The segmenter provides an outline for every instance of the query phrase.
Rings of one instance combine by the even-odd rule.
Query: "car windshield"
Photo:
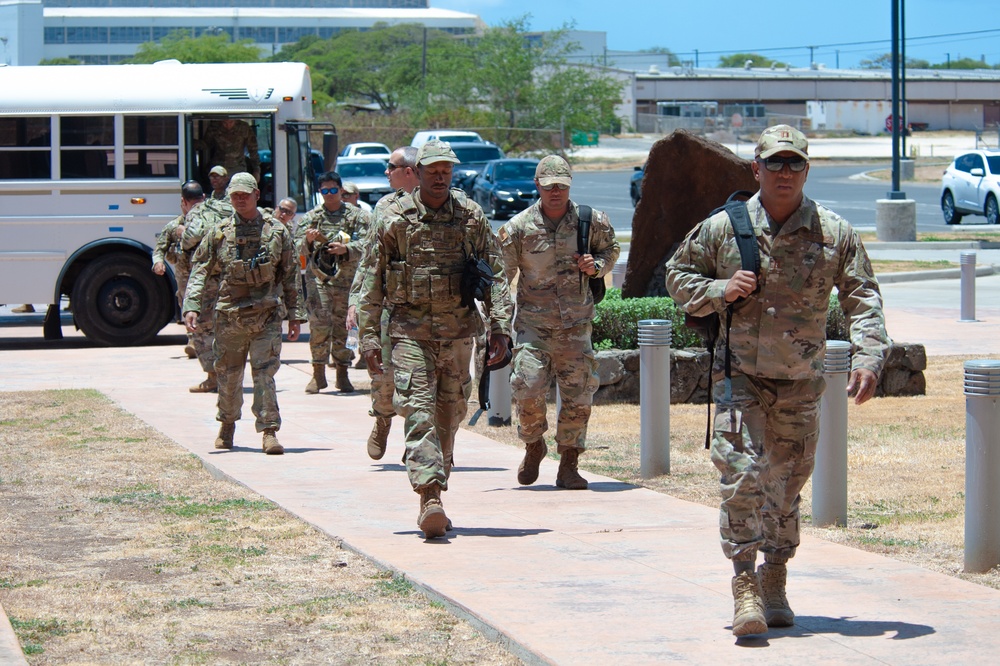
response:
[[[479,162],[487,162],[496,159],[502,158],[503,156],[498,147],[485,145],[481,147],[452,147],[454,151],[462,163]]]
[[[376,177],[383,176],[387,166],[385,162],[372,160],[373,161],[342,163],[338,164],[337,171],[341,177],[349,179],[353,178]]]
[[[535,164],[524,162],[518,163],[504,163],[499,165],[497,169],[497,179],[504,180],[530,180],[534,178]]]
[[[454,142],[473,142],[480,141],[478,137],[474,135],[455,134],[451,135],[443,134],[436,137],[439,141]]]
[[[987,160],[989,168],[990,173],[995,174],[1000,174],[1000,155],[995,155],[991,156],[987,156]]]
[[[378,154],[389,154],[386,150],[380,146],[365,146],[356,148],[355,153],[365,155]]]

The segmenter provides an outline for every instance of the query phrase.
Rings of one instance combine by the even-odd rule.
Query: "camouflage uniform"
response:
[[[207,373],[213,373],[216,358],[213,348],[214,341],[215,307],[219,291],[219,268],[215,267],[207,276],[201,290],[201,305],[196,329],[192,336],[192,343],[203,370]],[[187,215],[185,228],[181,241],[182,249],[192,254],[206,235],[210,235],[221,221],[234,215],[234,211],[228,200],[207,200],[191,209]]]
[[[194,256],[194,265],[185,301],[184,311],[201,311],[203,303],[202,292],[208,278],[217,266],[219,273],[219,293],[216,305],[215,350],[215,371],[218,376],[218,421],[233,424],[241,418],[244,369],[249,355],[254,388],[252,411],[256,417],[256,432],[281,428],[273,376],[279,368],[282,339],[281,321],[287,312],[290,319],[300,319],[295,282],[298,271],[291,235],[285,226],[273,218],[259,214],[253,220],[244,220],[235,212],[204,237]]]
[[[339,366],[349,366],[354,354],[346,348],[346,331],[344,325],[347,313],[349,293],[364,245],[364,239],[371,224],[370,214],[344,202],[337,211],[330,211],[322,204],[305,214],[299,222],[295,232],[295,245],[300,255],[307,257],[306,290],[306,305],[309,317],[311,358],[314,364],[327,364],[331,358]],[[338,257],[338,269],[333,278],[321,278],[312,272],[312,252],[326,243],[319,240],[309,243],[304,239],[308,229],[316,229],[329,241],[334,240],[339,231],[345,233],[352,239],[347,243],[348,253]]]
[[[204,137],[204,142],[208,152],[207,163],[211,165],[222,165],[231,175],[240,172],[247,172],[259,176],[260,164],[257,138],[254,129],[247,123],[241,120],[237,120],[230,129],[226,129],[221,122],[212,122]]]
[[[579,208],[572,201],[563,219],[552,221],[543,216],[540,200],[502,226],[498,234],[508,281],[521,271],[516,294],[517,312],[514,325],[517,335],[514,350],[511,386],[519,422],[518,435],[526,443],[540,440],[547,430],[546,397],[554,376],[559,388],[561,404],[556,433],[559,454],[570,448],[585,449],[585,437],[591,410],[592,397],[598,386],[597,364],[591,339],[594,304],[588,280],[581,272],[574,257],[578,247]],[[589,244],[600,278],[610,272],[619,256],[620,249],[606,213],[593,210]]]
[[[382,364],[384,372],[379,374],[369,372],[371,383],[371,396],[372,406],[368,414],[373,417],[391,418],[396,415],[393,403],[394,385],[392,381],[393,371],[390,340],[388,334],[388,311],[384,309],[381,320]],[[364,238],[362,252],[351,288],[347,307],[354,306],[357,311],[359,307],[361,289],[367,276],[374,268],[377,263],[377,254],[374,247],[385,211],[392,202],[406,194],[402,189],[381,198],[376,204],[373,211],[373,221]]]
[[[800,206],[780,227],[774,225],[755,194],[747,203],[760,249],[761,267],[758,292],[733,304],[730,343],[732,366],[731,390],[724,381],[725,331],[721,331],[715,357],[713,397],[716,407],[711,459],[722,474],[720,523],[723,552],[732,560],[753,560],[758,549],[782,559],[792,557],[799,542],[799,493],[812,471],[818,433],[819,400],[824,389],[825,332],[829,295],[837,287],[841,305],[851,321],[852,369],[867,369],[879,375],[889,343],[885,330],[881,297],[866,251],[849,222],[804,196]],[[729,218],[724,211],[703,222],[688,235],[667,265],[666,289],[687,313],[698,316],[719,312],[725,328],[725,284],[742,266]]]
[[[167,223],[159,235],[153,252],[152,259],[153,264],[162,262],[169,263],[173,269],[177,287],[176,297],[178,305],[182,307],[188,279],[191,269],[190,254],[182,249],[181,240],[175,237],[176,228],[185,223],[186,215],[180,215]]]
[[[460,305],[460,283],[467,256],[473,250],[490,264],[500,278],[493,283],[487,304],[492,334],[510,335],[511,300],[496,239],[480,207],[458,190],[451,190],[450,197],[437,212],[426,207],[419,198],[419,186],[412,195],[401,195],[387,203],[376,230],[371,271],[366,274],[360,290],[358,316],[362,351],[381,350],[381,316],[384,303],[389,313],[388,332],[391,339],[396,411],[405,418],[406,462],[410,483],[416,492],[435,485],[445,490],[453,459],[454,437],[467,411],[467,401],[471,391],[470,363],[473,337],[481,331],[484,324],[479,312]]]

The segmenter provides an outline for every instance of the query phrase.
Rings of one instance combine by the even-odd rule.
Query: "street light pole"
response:
[[[899,151],[900,125],[900,96],[899,73],[900,69],[899,54],[899,13],[901,0],[891,0],[891,32],[892,48],[891,57],[892,79],[891,85],[892,91],[891,116],[892,142],[892,190],[887,194],[887,199],[905,199],[905,194],[900,191],[900,155]]]

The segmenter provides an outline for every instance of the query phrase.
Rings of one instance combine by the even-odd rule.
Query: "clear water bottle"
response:
[[[347,337],[346,344],[346,348],[352,351],[352,352],[356,352],[358,347],[358,329],[356,325],[349,330]]]

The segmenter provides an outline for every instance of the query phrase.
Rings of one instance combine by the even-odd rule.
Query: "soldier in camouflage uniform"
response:
[[[341,197],[341,177],[335,172],[328,172],[320,177],[320,192],[323,197],[323,203],[307,213],[300,220],[295,232],[295,244],[299,254],[307,259],[306,304],[309,315],[310,346],[313,372],[313,377],[304,391],[315,394],[328,385],[325,374],[325,366],[331,359],[336,368],[336,388],[342,392],[352,392],[354,388],[348,376],[348,369],[354,353],[346,348],[347,331],[343,328],[347,313],[349,292],[364,245],[364,238],[371,223],[370,215],[358,208],[344,203]],[[315,253],[324,249],[327,257],[316,257]]]
[[[208,175],[209,181],[213,191],[209,195],[211,199],[220,200],[227,199],[226,190],[229,180],[229,173],[226,168],[220,165],[216,165],[211,168]]]
[[[873,397],[889,344],[884,324],[881,295],[863,244],[847,221],[802,194],[809,168],[807,139],[800,131],[783,124],[766,129],[758,140],[752,169],[761,190],[746,203],[760,249],[760,276],[742,269],[741,256],[726,212],[708,218],[690,232],[667,265],[666,289],[685,312],[697,316],[721,313],[720,335],[715,357],[713,397],[716,409],[711,458],[721,473],[720,529],[723,552],[733,561],[734,635],[766,633],[768,626],[792,626],[795,618],[785,595],[786,565],[799,544],[799,493],[812,472],[818,436],[819,401],[824,389],[825,330],[829,295],[836,286],[840,303],[849,319],[853,356],[848,391],[858,405]],[[731,380],[725,377],[726,311],[733,313],[728,339],[731,357]],[[765,563],[755,572],[757,550],[764,551]]]
[[[497,241],[480,207],[458,190],[450,190],[453,164],[459,161],[447,142],[429,141],[417,153],[419,184],[411,195],[403,195],[387,204],[376,233],[374,270],[367,274],[360,295],[358,311],[362,353],[372,373],[381,372],[381,316],[384,302],[389,312],[388,330],[391,340],[395,390],[394,406],[405,419],[406,465],[411,487],[420,494],[418,523],[426,538],[445,536],[448,524],[439,493],[447,487],[453,460],[454,437],[466,413],[471,387],[470,364],[474,337],[483,329],[483,320],[473,302],[462,305],[461,286],[467,260],[476,256],[489,264],[496,278],[483,295],[490,322],[490,362],[504,358],[509,348],[511,301]]]
[[[525,443],[525,455],[518,471],[518,482],[528,486],[537,480],[540,463],[548,451],[543,437],[547,429],[546,399],[553,377],[557,380],[561,402],[555,439],[560,458],[556,487],[585,490],[589,483],[577,472],[578,457],[584,448],[593,395],[598,387],[597,365],[591,339],[594,304],[588,277],[602,277],[611,271],[621,251],[606,213],[594,209],[589,234],[589,253],[578,254],[579,207],[568,198],[573,174],[568,163],[556,154],[543,158],[536,167],[535,182],[541,199],[506,223],[497,233],[509,282],[520,272],[517,289],[516,342],[511,380],[512,394],[519,422],[518,435]]]
[[[177,286],[176,296],[179,308],[183,308],[183,300],[191,265],[190,253],[183,250],[181,240],[185,227],[186,216],[193,208],[205,200],[203,189],[197,181],[190,180],[182,184],[181,215],[168,222],[159,235],[152,256],[152,273],[161,276],[166,272],[166,262],[172,266]],[[193,334],[188,331],[188,341],[184,349],[189,358],[195,358],[197,354],[192,341]]]
[[[213,165],[222,165],[230,175],[239,172],[250,172],[258,182],[260,178],[260,162],[257,138],[254,128],[244,121],[231,118],[227,118],[220,121],[212,121],[203,139],[207,152],[207,163]]]
[[[282,339],[281,321],[288,314],[288,340],[298,339],[302,317],[297,300],[296,280],[298,269],[291,234],[282,223],[260,213],[256,206],[259,194],[253,175],[242,172],[233,175],[228,190],[235,212],[204,238],[193,256],[194,266],[185,300],[185,323],[192,329],[197,329],[202,302],[201,291],[214,266],[220,269],[219,297],[216,304],[215,367],[219,382],[218,416],[221,426],[214,448],[232,450],[236,421],[241,418],[245,364],[249,356],[254,389],[252,411],[256,417],[256,432],[263,432],[262,447],[265,454],[275,455],[284,451],[275,434],[281,423],[273,377],[279,368]]]
[[[189,392],[198,393],[216,392],[218,384],[215,370],[214,333],[215,307],[219,286],[219,269],[217,265],[206,278],[201,293],[202,301],[198,326],[192,333],[192,344],[200,364],[207,375],[205,381],[189,388]],[[221,200],[209,198],[189,211],[181,243],[184,251],[193,253],[205,236],[210,235],[221,221],[232,216],[234,212],[228,197]]]
[[[377,262],[377,255],[372,251],[377,231],[387,208],[399,198],[412,192],[418,184],[416,165],[417,148],[411,146],[399,147],[390,155],[385,173],[394,192],[384,196],[376,204],[374,210],[374,220],[365,239],[363,253],[351,287],[346,325],[347,331],[357,326],[357,311],[361,288],[366,277]],[[367,452],[372,459],[379,460],[384,456],[395,410],[393,403],[394,385],[392,381],[393,372],[390,339],[388,335],[388,311],[384,309],[382,319],[382,364],[384,372],[376,373],[370,371],[372,406],[368,414],[377,420],[367,441]]]

